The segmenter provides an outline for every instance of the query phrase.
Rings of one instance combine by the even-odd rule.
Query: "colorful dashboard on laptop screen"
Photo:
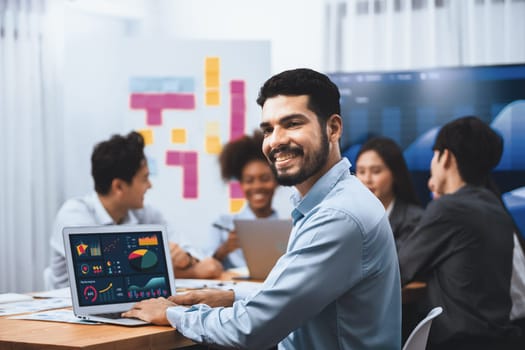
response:
[[[79,304],[83,306],[98,305],[107,303],[132,302],[154,297],[168,296],[170,292],[169,280],[163,244],[160,233],[151,232],[141,233],[135,232],[131,233],[85,234],[72,235],[70,241],[73,258],[75,277],[79,299]]]

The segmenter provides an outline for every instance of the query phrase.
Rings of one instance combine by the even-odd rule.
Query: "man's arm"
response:
[[[401,281],[402,287],[413,280],[426,280],[425,276],[431,268],[433,263],[439,260],[439,256],[446,253],[445,246],[450,237],[455,232],[451,231],[450,220],[446,208],[442,206],[443,200],[433,201],[429,203],[422,217],[414,231],[405,238],[399,247],[398,256],[400,267]]]
[[[178,278],[219,278],[223,271],[223,268],[220,262],[213,258],[206,258],[199,260],[183,249],[176,243],[170,242],[169,244],[170,248],[170,252],[175,274]]]
[[[59,210],[55,218],[53,226],[53,231],[49,240],[51,251],[49,273],[47,276],[46,286],[55,289],[69,286],[66,263],[64,246],[62,234],[63,228],[67,226],[88,226],[98,224],[95,219],[93,214],[88,205],[83,198],[74,198],[66,201]]]
[[[158,298],[144,300],[135,304],[130,310],[122,314],[123,317],[132,317],[139,318],[157,325],[170,325],[170,324],[166,316],[166,311],[169,307],[176,306],[176,304],[162,297]]]
[[[186,306],[190,306],[198,304],[205,304],[211,307],[225,307],[233,305],[234,297],[234,292],[230,290],[206,289],[179,293],[166,299],[162,297],[154,299],[145,300],[137,303],[128,311],[122,314],[123,317],[132,317],[139,318],[158,325],[168,325],[170,324],[167,318],[166,313],[168,308],[178,305]]]
[[[188,308],[178,306],[166,309],[168,319],[182,334],[198,342],[203,342],[227,346],[255,348],[266,348],[272,346],[306,321],[310,319],[361,279],[361,236],[354,222],[338,216],[321,213],[318,220],[313,221],[309,228],[301,232],[292,244],[292,250],[279,259],[274,268],[260,289],[247,299],[236,301],[231,308],[212,308],[208,305],[198,304]],[[327,235],[322,232],[333,232],[338,234]],[[349,260],[349,256],[354,257],[358,261]],[[221,298],[226,295],[215,295]],[[334,284],[334,280],[342,282]]]
[[[169,297],[168,300],[176,304],[186,306],[190,306],[198,304],[205,304],[211,307],[229,307],[233,305],[234,299],[234,291],[232,290],[207,289],[203,290],[198,290],[180,293]]]

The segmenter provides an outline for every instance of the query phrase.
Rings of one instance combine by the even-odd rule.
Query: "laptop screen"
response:
[[[90,306],[110,304],[135,302],[154,297],[166,297],[170,295],[172,290],[166,261],[165,242],[162,237],[162,231],[138,231],[136,228],[130,231],[93,233],[72,233],[68,234],[73,266],[75,288],[78,295],[79,306]]]

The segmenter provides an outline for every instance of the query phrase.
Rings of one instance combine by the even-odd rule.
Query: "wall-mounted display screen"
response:
[[[381,135],[394,139],[402,148],[409,167],[414,177],[418,192],[424,204],[430,199],[426,186],[434,139],[440,126],[456,118],[468,115],[474,115],[479,117],[503,135],[505,146],[504,153],[500,163],[494,172],[494,177],[503,193],[525,185],[525,65],[514,65],[482,66],[430,69],[392,72],[334,73],[328,74],[338,86],[341,93],[341,112],[344,122],[344,129],[341,145],[344,153],[353,163],[360,145],[369,137]]]

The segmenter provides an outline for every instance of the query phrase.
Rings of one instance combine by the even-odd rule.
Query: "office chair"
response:
[[[419,322],[409,336],[402,349],[403,350],[425,350],[431,325],[432,324],[432,320],[438,316],[442,313],[443,309],[442,307],[436,307],[431,310],[423,320]]]
[[[516,225],[521,233],[524,240],[525,238],[525,186],[524,186],[503,194],[502,198],[506,206]]]

